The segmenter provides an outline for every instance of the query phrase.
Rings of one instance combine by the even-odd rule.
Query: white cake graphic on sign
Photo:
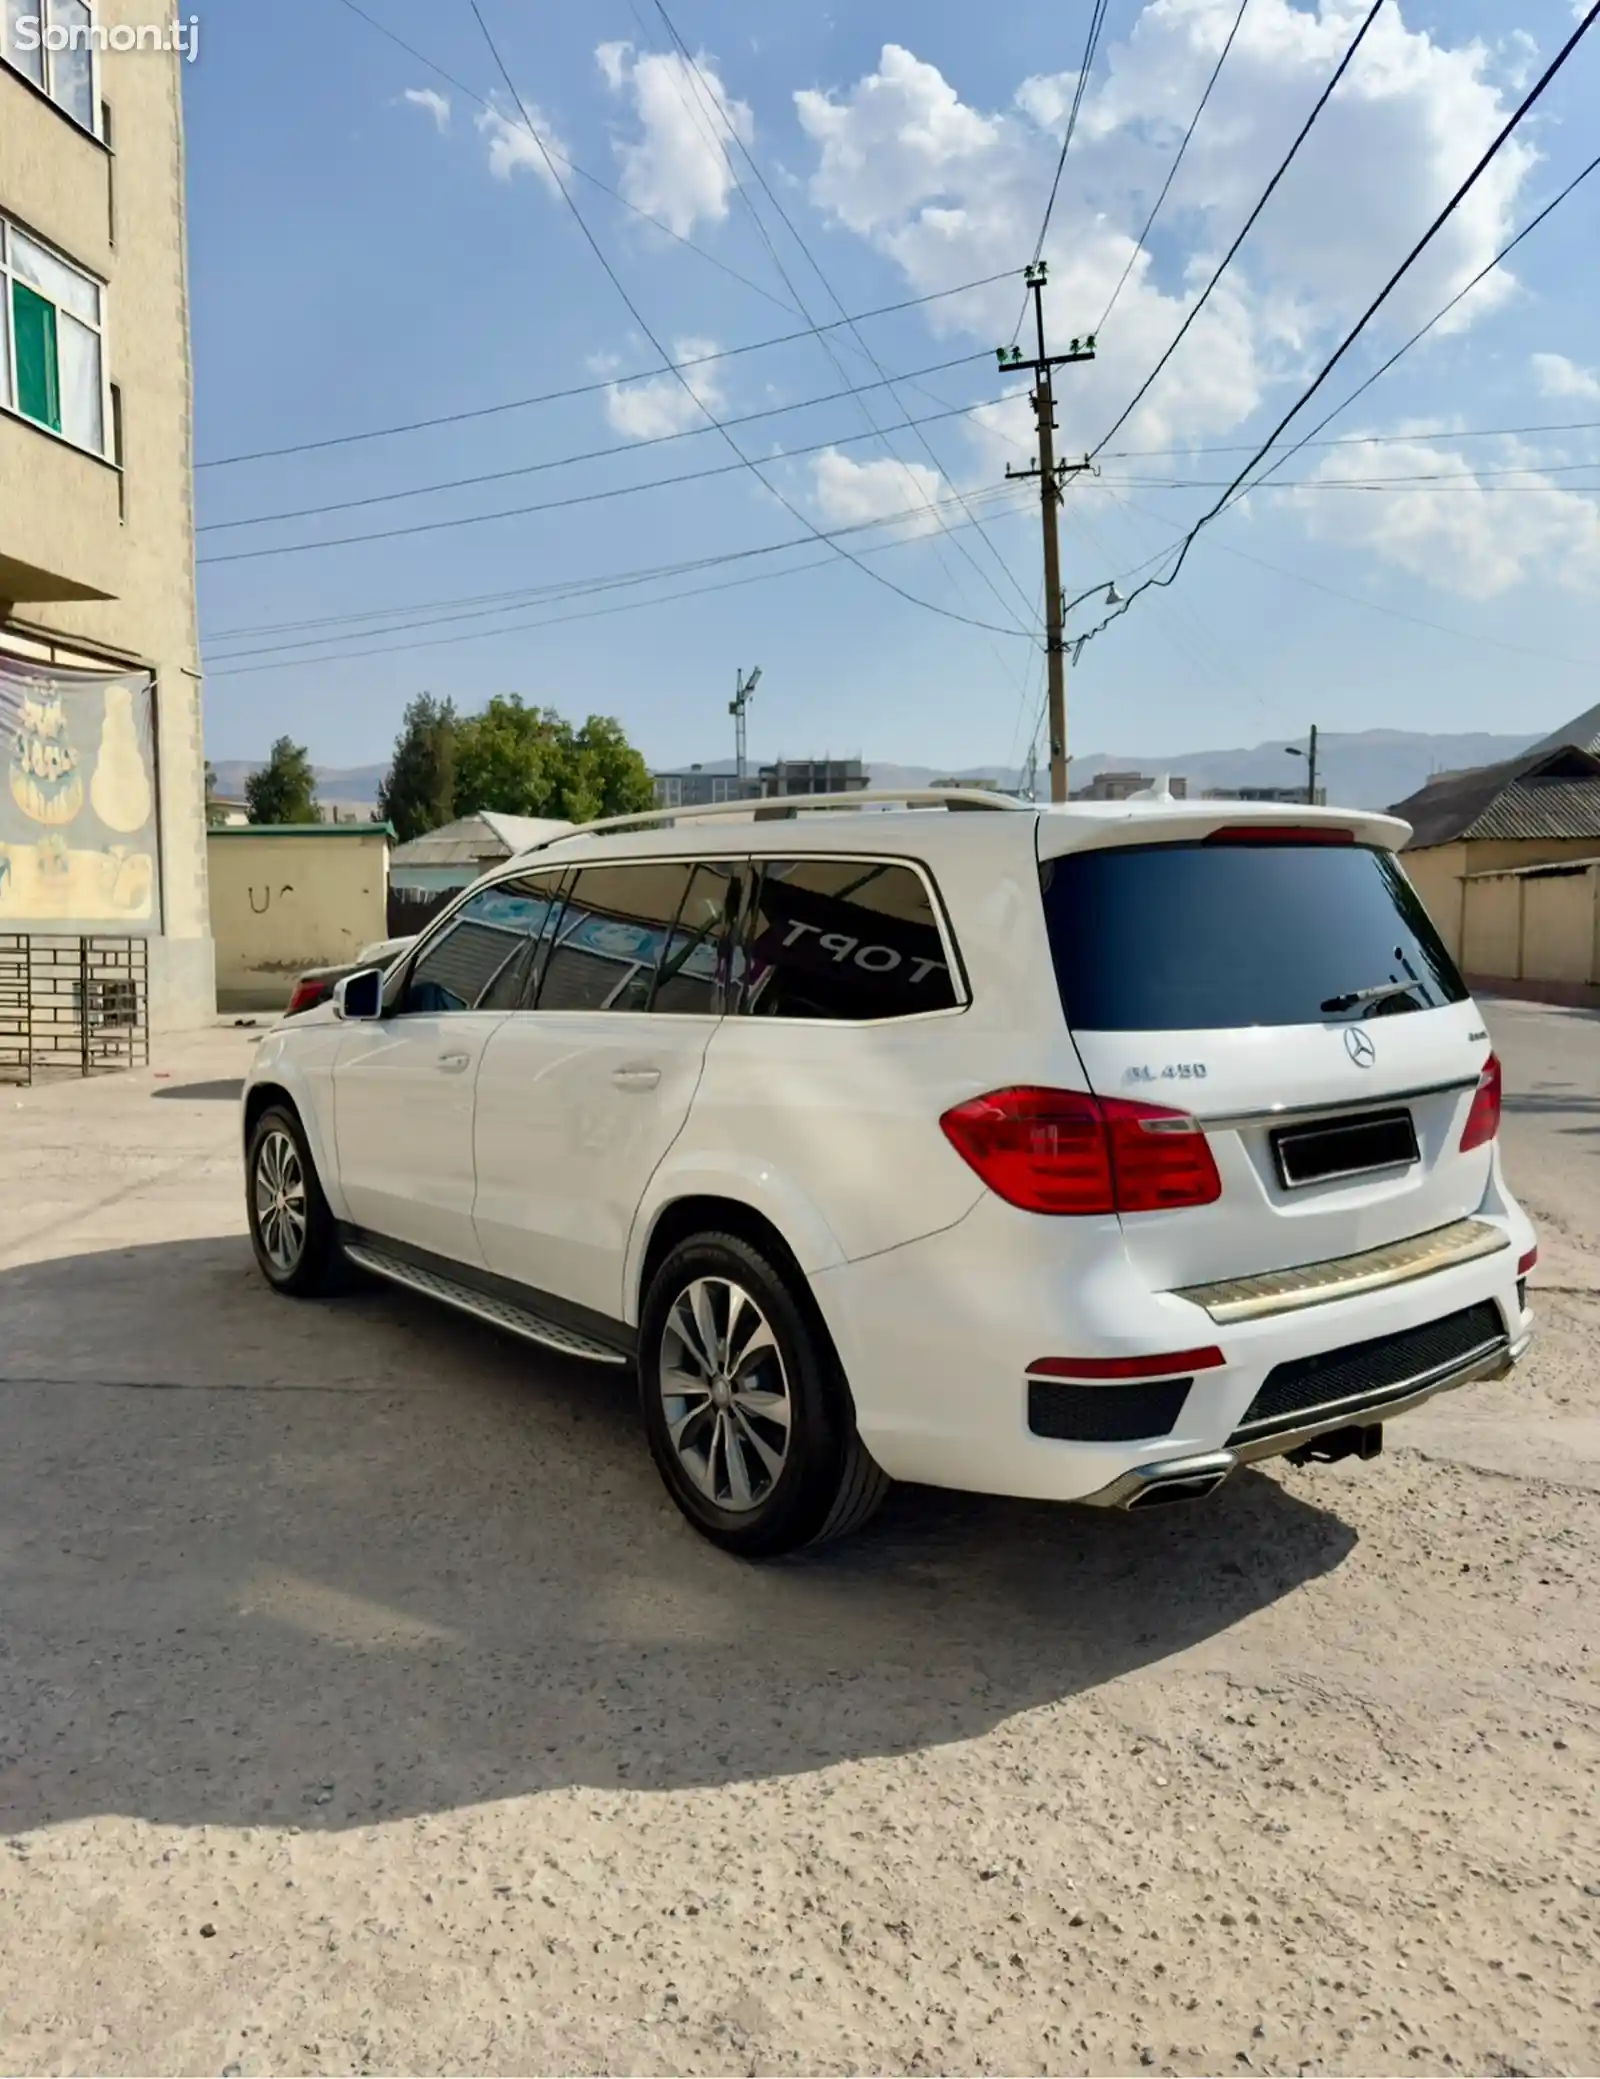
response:
[[[19,808],[34,821],[53,827],[73,822],[82,808],[84,788],[77,752],[70,741],[60,697],[23,695],[10,766],[10,791]]]
[[[90,789],[92,805],[101,822],[109,829],[127,834],[142,829],[150,819],[152,808],[150,785],[140,747],[132,690],[123,684],[107,687],[99,754]]]

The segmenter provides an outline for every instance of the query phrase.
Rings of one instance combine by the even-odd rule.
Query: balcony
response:
[[[0,411],[0,603],[23,604],[115,598],[120,593],[125,549],[119,513],[119,483],[117,470],[9,413]]]

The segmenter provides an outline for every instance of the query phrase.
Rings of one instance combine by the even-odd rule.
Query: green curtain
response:
[[[12,281],[14,331],[16,344],[16,405],[23,414],[59,433],[61,429],[60,389],[55,307],[20,281]]]

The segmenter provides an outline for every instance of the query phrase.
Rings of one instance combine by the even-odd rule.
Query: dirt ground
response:
[[[752,1570],[700,1543],[665,1502],[618,1380],[550,1361],[387,1290],[297,1307],[262,1289],[244,1241],[233,1097],[254,1035],[229,1029],[165,1047],[151,1075],[0,1096],[0,2068],[20,2072],[517,2071],[1592,2071],[1600,2066],[1600,1273],[1600,1021],[1582,1013],[1490,1006],[1508,1072],[1507,1160],[1545,1232],[1540,1344],[1522,1372],[1394,1424],[1377,1464],[1245,1473],[1194,1511],[1136,1518],[901,1490],[865,1536],[799,1564]]]

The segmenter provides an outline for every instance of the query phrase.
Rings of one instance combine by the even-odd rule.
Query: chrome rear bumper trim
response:
[[[1101,1489],[1079,1499],[1080,1505],[1128,1509],[1145,1490],[1193,1479],[1222,1478],[1240,1465],[1282,1455],[1317,1437],[1364,1420],[1382,1423],[1413,1410],[1441,1394],[1478,1381],[1506,1376],[1525,1353],[1532,1339],[1530,1330],[1511,1343],[1504,1342],[1443,1374],[1398,1388],[1397,1397],[1363,1408],[1323,1409],[1313,1418],[1294,1427],[1249,1439],[1217,1450],[1153,1462],[1128,1469]]]
[[[1179,1289],[1172,1295],[1200,1306],[1220,1325],[1265,1318],[1393,1286],[1510,1249],[1510,1236],[1489,1222],[1468,1218],[1405,1240],[1349,1256]]]

